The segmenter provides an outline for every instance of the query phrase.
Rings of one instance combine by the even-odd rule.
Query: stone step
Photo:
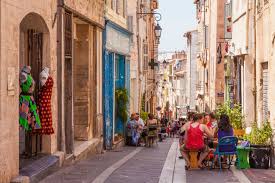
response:
[[[49,155],[46,156],[41,158],[24,167],[20,170],[19,175],[25,177],[23,176],[29,177],[30,183],[34,183],[38,182],[55,171],[59,168],[59,158],[55,156]]]

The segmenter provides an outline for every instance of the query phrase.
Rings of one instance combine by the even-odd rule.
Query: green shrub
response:
[[[150,113],[142,111],[140,115],[141,119],[143,119],[145,122],[148,118],[148,114]]]
[[[264,122],[261,128],[258,128],[256,123],[254,123],[250,134],[246,134],[244,137],[244,139],[248,140],[251,144],[256,145],[270,145],[270,142],[272,134],[272,129],[269,122]]]
[[[234,129],[244,129],[244,116],[242,114],[242,109],[241,105],[237,104],[234,104],[233,108],[230,107],[230,102],[225,102],[225,103],[219,106],[218,107],[216,113],[217,113],[217,117],[220,117],[221,114],[225,114],[229,116],[230,121]]]
[[[117,106],[116,110],[117,116],[121,118],[123,122],[127,122],[128,118],[128,105],[129,99],[128,92],[126,88],[119,88],[121,89],[116,89],[115,93],[116,105]]]

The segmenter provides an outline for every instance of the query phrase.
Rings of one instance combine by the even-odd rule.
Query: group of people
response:
[[[198,166],[203,169],[203,162],[208,155],[211,149],[215,148],[218,143],[220,139],[226,136],[233,136],[233,129],[230,123],[229,117],[223,114],[217,120],[214,113],[205,114],[193,113],[188,114],[187,122],[181,127],[180,132],[181,137],[180,138],[180,147],[181,155],[180,159],[184,158],[186,162],[186,169],[190,168],[189,151],[195,150],[200,152],[200,156],[198,162]]]
[[[156,133],[156,129],[152,131],[145,131],[145,128],[146,130],[148,126],[157,125],[158,123],[153,114],[148,114],[148,118],[144,124],[144,122],[140,117],[139,113],[132,113],[129,121],[128,121],[126,126],[127,130],[127,138],[128,136],[127,144],[130,145],[137,145],[139,146],[141,141],[143,140],[146,144],[146,137],[152,133]]]

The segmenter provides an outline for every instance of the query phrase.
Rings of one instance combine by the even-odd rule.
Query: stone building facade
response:
[[[78,1],[72,0],[59,0],[57,17],[58,27],[58,56],[57,60],[58,66],[58,77],[63,79],[57,82],[59,94],[59,104],[58,102],[59,116],[58,120],[59,122],[58,141],[59,149],[69,154],[77,152],[79,147],[89,141],[94,141],[89,144],[102,145],[103,118],[102,103],[102,34],[104,26],[104,3],[100,0],[93,1],[91,0]]]
[[[187,32],[184,36],[187,38],[187,50],[186,55],[187,53],[186,73],[187,80],[186,83],[186,87],[187,105],[188,110],[194,111],[196,110],[197,100],[196,92],[193,91],[196,91],[197,77],[198,76],[197,71],[197,56],[199,52],[198,31],[196,30],[195,30]]]
[[[1,153],[0,158],[0,182],[10,182],[11,179],[19,175],[19,144],[24,143],[25,139],[23,134],[21,139],[19,124],[19,98],[20,88],[18,83],[19,79],[19,73],[23,65],[29,65],[33,66],[32,74],[41,72],[34,67],[35,61],[38,61],[40,65],[39,70],[44,66],[50,67],[50,73],[54,80],[57,81],[56,46],[56,35],[57,25],[55,21],[55,14],[57,10],[57,4],[56,0],[35,1],[36,3],[30,0],[10,1],[0,0],[0,7],[0,79],[0,122],[1,138],[0,149]],[[57,151],[57,133],[53,135],[43,137],[42,152],[49,153],[53,153]],[[53,130],[57,130],[58,121],[57,96],[57,85],[55,84],[53,88],[52,104]],[[33,41],[38,38],[33,33],[40,36],[43,41],[38,46],[38,41]],[[37,53],[37,60],[27,55],[34,54]],[[35,46],[32,50],[27,45],[31,44]],[[34,77],[38,85],[38,78]]]
[[[9,182],[20,175],[28,175],[30,180],[34,180],[32,176],[38,173],[40,177],[40,172],[27,172],[31,170],[39,171],[40,168],[35,169],[30,168],[34,162],[39,167],[40,155],[48,160],[53,160],[59,167],[65,161],[73,161],[85,156],[88,153],[102,150],[102,32],[104,25],[104,3],[100,0],[86,0],[82,1],[62,0],[50,0],[36,1],[26,0],[14,1],[0,0],[0,7],[0,112],[0,127],[1,133],[0,154],[0,182]],[[20,88],[18,84],[20,70],[25,65],[30,65],[35,82],[39,84],[39,74],[43,67],[48,67],[54,82],[51,105],[54,134],[35,137],[31,135],[26,139],[27,134],[19,127],[19,100]],[[26,150],[26,143],[31,143],[30,156],[36,156],[37,161],[30,161],[26,164],[22,155]]]
[[[127,23],[127,5],[125,0],[106,0],[105,23],[105,27],[103,36],[104,66],[103,78],[104,82],[103,89],[104,103],[103,107],[104,113],[104,147],[107,149],[112,149],[116,147],[116,145],[123,143],[124,136],[125,122],[119,115],[117,111],[120,110],[118,103],[116,99],[116,93],[122,90],[127,91],[127,95],[131,94],[130,93],[130,65],[131,61],[130,48],[130,40],[132,33],[128,30]]]
[[[224,30],[224,4],[225,0],[213,0],[208,2],[208,6],[210,11],[209,14],[209,25],[207,39],[209,40],[208,44],[209,50],[208,75],[209,107],[211,111],[215,110],[218,105],[224,103],[224,94],[225,90],[224,83],[224,47],[225,43]]]

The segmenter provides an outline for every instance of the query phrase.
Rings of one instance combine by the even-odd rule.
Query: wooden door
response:
[[[68,12],[65,12],[64,17],[64,24],[65,34],[64,43],[65,51],[64,76],[64,89],[65,87],[64,101],[65,131],[65,139],[66,153],[69,154],[73,153],[73,141],[74,143],[73,134],[73,120],[72,116],[73,112],[73,105],[72,107],[73,100],[72,95],[73,97],[72,90],[72,85],[73,87],[72,78],[72,14]]]

